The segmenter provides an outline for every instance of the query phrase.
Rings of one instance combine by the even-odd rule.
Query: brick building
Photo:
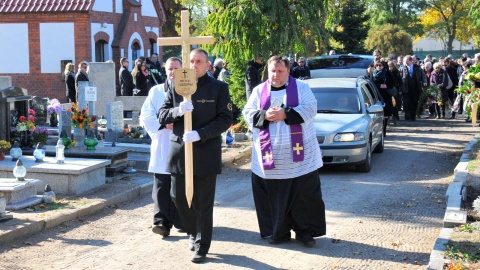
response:
[[[130,61],[130,71],[133,67],[134,60],[141,56],[149,56],[153,52],[158,52],[156,41],[161,35],[161,28],[166,19],[165,9],[162,0],[0,0],[0,76],[11,76],[13,85],[28,89],[30,95],[61,99],[62,103],[66,101],[65,92],[65,85],[63,71],[65,64],[69,62],[74,63],[76,72],[78,63],[84,60],[90,62],[102,62],[110,60],[114,61],[117,72],[120,67],[119,61],[121,57],[127,57]]]

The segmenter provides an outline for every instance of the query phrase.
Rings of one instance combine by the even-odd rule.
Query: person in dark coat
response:
[[[89,81],[89,78],[87,73],[88,67],[88,63],[84,61],[83,61],[79,63],[78,67],[78,71],[75,77],[75,88],[77,94],[78,92],[78,82],[81,81]]]
[[[133,91],[134,87],[133,78],[130,72],[128,71],[128,67],[129,63],[128,59],[123,57],[120,61],[121,67],[119,71],[119,82],[121,90],[121,95],[124,96],[133,96]]]
[[[455,92],[455,90],[457,87],[459,83],[459,78],[457,70],[457,66],[456,62],[448,58],[445,58],[443,62],[443,67],[444,69],[447,73],[452,82],[452,87],[447,89],[448,98],[452,105],[453,105],[457,95]],[[455,112],[452,112],[451,120],[455,118]]]
[[[402,80],[402,89],[403,103],[405,116],[405,120],[410,121],[416,121],[416,112],[420,96],[421,95],[423,82],[422,81],[422,72],[419,66],[413,64],[411,55],[404,56],[404,65],[401,70]]]
[[[294,68],[293,69],[292,73],[292,77],[299,79],[308,79],[311,77],[310,70],[306,64],[306,62],[304,58],[302,57],[300,57],[298,61],[298,66]]]
[[[394,122],[400,120],[398,112],[400,111],[402,106],[401,101],[401,96],[402,78],[400,72],[397,68],[397,67],[394,61],[390,61],[388,62],[388,66],[390,73],[391,73],[394,80],[394,85],[397,91],[397,95],[394,96],[395,101],[395,105],[393,108],[393,114]]]
[[[395,82],[393,77],[385,63],[376,60],[375,65],[375,69],[373,72],[372,79],[380,93],[385,103],[384,111],[383,132],[384,136],[386,136],[386,128],[388,125],[388,118],[392,115],[393,111],[393,106],[392,97],[388,94],[387,90],[395,86]]]
[[[207,75],[208,61],[208,53],[202,49],[198,48],[190,52],[190,68],[195,69],[197,80],[197,90],[191,97],[191,101],[184,101],[183,97],[173,91],[169,91],[164,103],[159,110],[159,122],[163,125],[173,123],[173,133],[170,138],[171,142],[166,171],[171,172],[172,182],[171,195],[186,231],[189,236],[189,248],[195,251],[192,262],[197,263],[205,261],[211,243],[213,227],[213,208],[217,173],[221,173],[222,166],[221,159],[221,134],[229,128],[232,122],[232,104],[229,93],[228,85]],[[185,143],[193,143],[193,156],[194,194],[191,209],[188,204],[185,192],[185,153],[184,149]],[[192,131],[184,132],[184,113],[192,112]]]
[[[132,77],[134,81],[135,87],[136,89],[141,90],[137,93],[134,93],[135,96],[148,96],[149,89],[148,84],[148,73],[146,69],[146,62],[144,61],[138,61],[134,69],[133,71],[132,69]]]
[[[260,55],[259,57],[256,57],[254,61],[250,61],[248,62],[245,77],[245,82],[247,101],[248,101],[253,89],[254,88],[261,83],[260,67],[261,69],[263,62],[262,64],[263,59]]]
[[[69,102],[73,102],[76,103],[77,101],[77,96],[75,80],[74,65],[71,63],[67,63],[65,67],[65,75],[66,93],[66,97],[67,97]]]
[[[445,104],[448,100],[448,91],[447,87],[448,83],[447,72],[442,67],[442,63],[435,63],[433,66],[434,70],[431,74],[430,81],[430,85],[437,85],[440,90],[438,91],[437,98],[436,109],[437,115],[436,119],[445,119]],[[439,102],[441,98],[441,102]]]

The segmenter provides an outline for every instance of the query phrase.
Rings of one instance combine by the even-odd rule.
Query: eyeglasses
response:
[[[379,64],[377,65],[375,66],[377,67],[383,67],[383,65]]]

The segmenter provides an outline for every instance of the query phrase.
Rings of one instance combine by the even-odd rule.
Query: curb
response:
[[[5,244],[19,238],[28,236],[49,228],[55,227],[65,222],[88,215],[95,213],[107,207],[127,201],[135,199],[152,192],[153,183],[146,183],[116,194],[109,198],[102,201],[98,201],[88,204],[83,207],[60,213],[53,215],[41,220],[33,221],[25,225],[1,234],[0,237],[0,245]],[[237,154],[236,156],[222,161],[223,166],[224,165],[230,164],[247,155],[251,154],[251,146],[248,146]]]
[[[468,176],[468,166],[472,150],[477,143],[478,135],[475,135],[465,147],[459,162],[454,170],[454,179],[449,185],[446,192],[446,209],[443,222],[443,227],[434,245],[427,268],[427,270],[444,270],[444,265],[447,261],[444,258],[444,254],[446,250],[445,244],[449,242],[454,227],[456,227],[466,223],[467,215],[466,211],[461,210],[462,201],[466,200],[467,189],[464,184]]]

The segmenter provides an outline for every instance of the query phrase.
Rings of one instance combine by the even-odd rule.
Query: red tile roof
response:
[[[45,12],[76,12],[89,11],[92,7],[95,0],[0,0],[0,13],[22,13]]]

